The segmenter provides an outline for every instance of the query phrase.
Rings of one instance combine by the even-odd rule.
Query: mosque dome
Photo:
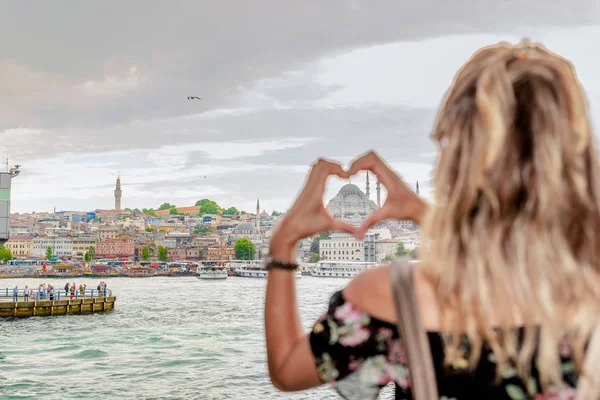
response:
[[[349,183],[349,184],[344,185],[339,191],[337,196],[342,195],[345,197],[350,195],[354,195],[361,196],[361,195],[365,196],[364,194],[359,187],[354,184]]]
[[[368,195],[363,192],[357,185],[349,183],[345,185],[340,189],[335,197],[331,199],[327,205],[328,210],[333,217],[340,218],[363,218],[378,208],[377,207],[376,203],[370,199]]]
[[[233,229],[233,234],[236,235],[253,235],[258,234],[258,232],[254,224],[250,222],[243,222],[239,224]]]

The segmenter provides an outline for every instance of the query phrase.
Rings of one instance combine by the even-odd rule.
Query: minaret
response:
[[[260,233],[260,209],[259,198],[257,198],[256,215],[256,228]]]
[[[380,208],[381,206],[381,185],[378,179],[377,180],[376,185],[377,203],[377,207]]]
[[[120,176],[119,174],[116,183],[116,187],[114,192],[115,200],[115,208],[113,208],[117,211],[121,211],[121,202],[122,194]]]
[[[420,192],[419,189],[419,184],[417,180],[416,185],[416,193],[418,196]]]
[[[370,198],[370,191],[369,174],[367,170],[366,179],[366,194],[367,198]]]

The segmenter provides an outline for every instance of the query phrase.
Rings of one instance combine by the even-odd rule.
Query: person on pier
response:
[[[274,386],[284,391],[298,391],[329,383],[346,399],[374,399],[387,384],[394,384],[396,399],[414,399],[413,390],[425,388],[416,384],[430,370],[434,384],[428,395],[417,400],[450,399],[573,399],[600,388],[598,369],[584,364],[587,356],[594,356],[599,333],[596,328],[600,314],[600,167],[584,95],[572,64],[538,44],[524,42],[515,46],[504,43],[481,49],[459,70],[438,113],[432,136],[440,148],[434,176],[434,203],[428,204],[418,196],[372,151],[354,161],[346,171],[339,163],[322,160],[313,165],[303,189],[271,238],[265,306],[265,329],[269,375]],[[362,239],[370,226],[387,219],[412,220],[423,228],[421,262],[413,265],[398,259],[393,264],[367,270],[350,281],[344,289],[334,294],[308,335],[301,324],[296,296],[297,242],[325,231],[345,231]],[[356,228],[329,215],[322,202],[328,176],[347,179],[361,171],[371,171],[388,191],[385,203]],[[413,304],[417,316],[412,329],[399,330],[423,337],[424,349],[406,346],[397,326],[406,327],[397,315]],[[428,349],[429,356],[415,361],[410,352]],[[410,290],[397,291],[398,283],[407,283]],[[599,399],[597,393],[585,399]]]

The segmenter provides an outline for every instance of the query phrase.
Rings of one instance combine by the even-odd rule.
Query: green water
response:
[[[267,376],[263,321],[265,279],[231,278],[223,281],[202,281],[194,277],[158,278],[118,278],[105,280],[117,298],[115,310],[104,314],[45,317],[0,321],[0,399],[299,399],[339,399],[330,387],[323,387],[300,393],[281,393],[272,387]],[[298,292],[303,320],[308,329],[319,315],[325,311],[330,294],[346,285],[347,280],[304,277],[298,280]],[[0,287],[37,287],[42,280],[30,279],[0,280]],[[97,286],[98,280],[80,279],[75,283],[85,282],[89,288]],[[64,281],[46,280],[58,288],[64,287]]]

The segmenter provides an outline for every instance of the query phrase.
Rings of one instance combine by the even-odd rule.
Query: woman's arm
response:
[[[265,303],[265,329],[269,374],[274,386],[283,391],[298,391],[322,384],[317,374],[315,361],[311,349],[308,336],[302,326],[296,299],[295,273],[291,271],[271,269],[268,276]],[[270,242],[270,256],[275,260],[288,264],[296,262],[296,245],[299,240],[324,231],[335,230],[354,233],[354,227],[339,220],[334,220],[324,207],[322,199],[327,179],[331,174],[347,179],[349,176],[339,164],[321,160],[312,168],[304,188],[295,203],[282,220]]]
[[[265,325],[269,374],[275,387],[284,391],[293,391],[307,389],[322,384],[316,372],[316,366],[310,346],[309,339],[302,326],[297,304],[295,282],[296,278],[294,272],[279,270],[271,270],[268,276],[265,305]],[[270,248],[271,256],[275,259],[286,262],[296,262],[295,251],[295,245],[288,244],[272,241]]]

